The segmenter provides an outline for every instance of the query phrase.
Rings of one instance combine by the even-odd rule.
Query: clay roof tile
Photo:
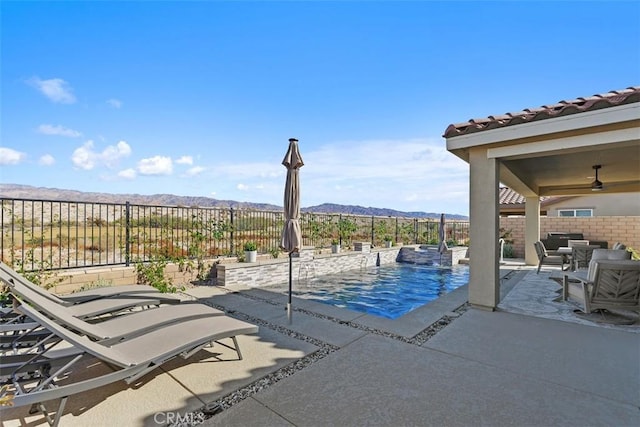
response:
[[[575,99],[560,101],[554,104],[544,105],[540,107],[525,109],[521,111],[489,116],[485,118],[475,118],[463,123],[449,125],[446,129],[443,136],[446,138],[524,123],[584,112],[597,110],[640,101],[640,86],[632,86],[627,88]]]

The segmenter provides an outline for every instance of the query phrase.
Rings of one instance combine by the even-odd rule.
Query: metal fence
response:
[[[126,265],[159,257],[174,259],[210,258],[242,255],[244,244],[249,241],[256,242],[259,253],[268,253],[278,257],[284,217],[283,212],[225,208],[166,206],[88,202],[0,198],[2,203],[0,244],[2,261],[24,271],[65,269],[87,266]],[[348,248],[355,242],[362,241],[371,242],[373,246],[383,246],[385,239],[405,244],[438,244],[439,220],[398,217],[385,217],[337,214],[302,213],[300,220],[304,245],[323,249],[335,241]],[[448,245],[464,245],[468,243],[469,221],[447,221],[445,231]]]

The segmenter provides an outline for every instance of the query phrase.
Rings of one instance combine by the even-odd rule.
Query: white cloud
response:
[[[117,99],[112,98],[105,101],[112,107],[118,109],[122,107],[122,103],[121,101]]]
[[[301,154],[306,164],[300,169],[301,194],[302,206],[311,206],[327,202],[334,203],[396,209],[406,211],[418,211],[456,213],[464,214],[468,212],[468,164],[447,151],[445,141],[437,138],[421,138],[419,139],[394,140],[342,141],[306,151],[301,146]],[[271,162],[258,162],[215,165],[207,169],[215,176],[224,177],[225,181],[242,182],[233,189],[228,189],[223,198],[241,198],[240,192],[249,192],[252,201],[262,201],[281,205],[285,181],[286,169],[276,160]]]
[[[176,161],[177,164],[182,164],[191,165],[193,164],[193,160],[192,156],[183,156],[179,158]]]
[[[52,155],[48,154],[44,154],[46,155],[41,156],[38,162],[40,165],[45,166],[50,166],[54,164],[55,163],[55,159]]]
[[[94,142],[90,140],[74,151],[71,158],[74,165],[79,168],[86,170],[90,170],[100,164],[104,165],[110,168],[116,167],[120,159],[129,156],[131,152],[130,146],[124,141],[120,141],[114,146],[108,146],[101,152],[94,151]]]
[[[73,164],[77,167],[86,170],[92,170],[95,166],[97,154],[93,150],[93,141],[89,140],[85,144],[73,151],[71,159]]]
[[[16,165],[20,163],[26,159],[26,154],[22,152],[17,151],[7,147],[0,147],[0,165]]]
[[[140,160],[138,163],[137,170],[139,174],[146,175],[170,175],[173,170],[173,165],[172,161],[170,157],[160,156],[156,156],[149,158]]]
[[[39,133],[47,135],[53,135],[69,137],[75,138],[76,137],[80,137],[83,135],[80,132],[72,129],[66,128],[60,125],[55,126],[48,124],[42,124],[36,129]]]
[[[68,83],[62,79],[57,78],[45,80],[43,80],[37,77],[33,77],[27,81],[30,85],[34,87],[54,103],[70,104],[75,103],[76,99]]]
[[[191,176],[196,176],[200,174],[205,171],[205,168],[200,166],[196,166],[191,168],[186,171],[186,176],[193,177]]]
[[[329,202],[377,207],[389,207],[402,210],[440,211],[446,205],[468,206],[468,165],[447,151],[444,141],[432,139],[413,139],[404,140],[350,141],[325,146],[318,150],[307,153],[301,152],[306,164],[301,170],[302,204],[306,206]],[[466,207],[457,209],[455,213],[468,211]]]
[[[134,168],[129,168],[118,172],[117,176],[121,178],[130,180],[135,179],[135,178],[137,174]]]
[[[109,167],[114,167],[121,158],[128,157],[131,153],[131,149],[129,145],[126,141],[119,141],[116,146],[109,146],[102,152],[101,157],[105,164]]]

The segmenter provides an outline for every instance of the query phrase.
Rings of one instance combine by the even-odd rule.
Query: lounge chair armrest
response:
[[[577,284],[579,283],[583,289],[583,290],[594,284],[587,279],[587,271],[578,271],[571,274],[567,273],[563,274],[562,287],[562,299],[566,301],[569,296],[569,287],[571,283]]]

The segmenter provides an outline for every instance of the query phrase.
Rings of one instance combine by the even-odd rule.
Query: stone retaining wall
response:
[[[292,276],[294,281],[347,271],[400,262],[419,264],[428,264],[449,266],[459,263],[461,259],[466,257],[468,248],[464,247],[449,248],[447,252],[441,256],[436,247],[424,246],[409,246],[386,248],[377,248],[372,252],[369,244],[354,244],[354,248],[361,250],[332,254],[315,254],[314,248],[305,248],[292,258]],[[230,286],[239,285],[253,287],[261,287],[284,283],[288,281],[289,267],[289,261],[277,259],[262,261],[252,264],[241,263],[231,264],[220,264],[216,266],[218,286]]]
[[[305,248],[299,253],[292,256],[292,273],[293,279],[314,277],[346,271],[393,263],[397,261],[400,248],[380,248],[372,252],[369,245],[360,245],[361,251],[351,251],[334,254],[315,254],[314,247]],[[265,260],[250,264],[245,263],[223,264],[216,265],[217,279],[215,283],[219,286],[229,286],[240,285],[252,287],[261,287],[284,283],[288,281],[289,269],[289,258]]]
[[[438,253],[438,246],[428,245],[421,245],[417,247],[412,246],[404,248],[400,253],[398,261],[403,262],[419,264],[450,266],[459,264],[461,260],[467,257],[468,247],[456,247],[448,248],[447,252],[442,254]]]
[[[320,276],[399,262],[442,265],[449,266],[459,263],[467,254],[467,247],[451,247],[441,258],[436,246],[396,246],[389,248],[376,248],[372,250],[369,242],[354,244],[355,251],[347,251],[335,254],[327,253],[316,254],[314,247],[307,247],[292,256],[292,274],[294,280],[311,278]],[[259,257],[256,263],[235,262],[231,260],[224,261],[220,259],[206,261],[211,271],[207,285],[228,286],[239,285],[253,287],[261,287],[286,283],[289,276],[289,259],[286,255],[278,259]],[[110,286],[127,285],[136,283],[135,267],[114,266],[107,268],[92,268],[68,270],[57,275],[56,279],[63,281],[49,289],[55,294],[68,294],[85,286],[98,284]],[[168,264],[165,269],[165,275],[177,287],[189,284],[196,280],[196,273],[183,271],[175,264]]]

